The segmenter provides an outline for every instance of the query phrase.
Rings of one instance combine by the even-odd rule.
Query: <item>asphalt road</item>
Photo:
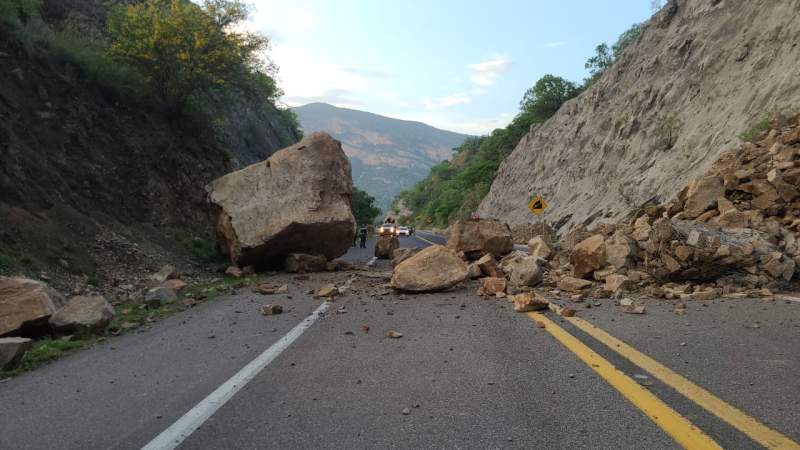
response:
[[[583,448],[643,449],[680,448],[675,439],[551,334],[553,327],[539,328],[529,315],[515,313],[505,299],[484,299],[476,295],[474,282],[446,293],[404,296],[387,290],[381,278],[355,279],[349,292],[332,303],[327,312],[180,444],[182,448],[224,449],[301,448]],[[305,281],[283,274],[272,275],[273,282],[288,282],[290,294],[263,298],[243,289],[157,323],[147,330],[113,339],[0,384],[0,449],[142,448],[309,315],[322,303],[305,292],[326,282],[344,283],[349,274],[313,274]],[[680,317],[666,301],[648,303],[646,315],[624,315],[607,299],[576,304],[578,315],[694,382],[762,424],[796,442],[800,439],[800,302],[741,300],[690,303]],[[761,448],[749,434],[738,430],[606,346],[568,321],[549,314],[550,320],[618,368],[725,448]],[[400,239],[403,246],[423,247],[443,239],[420,231],[415,237]],[[282,303],[289,311],[279,316],[261,316],[256,309],[268,300]],[[372,240],[366,249],[352,249],[345,258],[362,265],[372,259]],[[386,261],[378,261],[372,269],[376,276],[391,269]],[[389,329],[404,334],[399,340],[385,337]]]

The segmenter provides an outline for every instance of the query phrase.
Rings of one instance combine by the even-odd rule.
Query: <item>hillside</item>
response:
[[[395,119],[360,111],[337,107],[323,103],[313,103],[294,108],[304,132],[308,134],[317,131],[326,131],[342,142],[344,150],[351,160],[355,185],[373,195],[382,209],[387,210],[395,195],[425,177],[432,166],[452,156],[453,149],[461,144],[468,136],[438,129],[422,123]]]
[[[526,206],[534,192],[544,195],[550,206],[544,217],[563,233],[573,225],[621,219],[647,201],[663,202],[673,197],[689,181],[703,174],[722,153],[740,142],[737,136],[771,112],[800,107],[800,79],[795,75],[800,53],[800,11],[796,2],[763,0],[747,2],[693,1],[671,1],[645,25],[640,35],[590,89],[564,104],[555,116],[523,137],[512,153],[502,162],[490,191],[477,210],[481,216],[499,218],[516,227],[534,221]]]
[[[42,19],[31,17],[26,23],[0,22],[0,191],[0,273],[41,274],[67,292],[83,292],[91,286],[134,282],[133,278],[145,276],[167,262],[192,267],[213,257],[213,243],[204,187],[211,180],[246,163],[262,159],[278,149],[297,140],[290,120],[270,103],[234,90],[214,92],[203,109],[194,108],[179,116],[169,114],[154,97],[130,88],[140,86],[121,83],[120,63],[111,68],[105,54],[93,47],[99,43],[67,31],[76,26],[86,30],[84,37],[99,32],[105,11],[102,0],[72,1],[69,7],[53,0],[42,3]]]

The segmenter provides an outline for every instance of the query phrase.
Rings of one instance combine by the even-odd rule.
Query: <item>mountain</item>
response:
[[[387,210],[396,194],[425,177],[433,165],[452,156],[452,149],[460,145],[468,136],[462,134],[441,130],[419,122],[400,120],[361,111],[337,107],[323,103],[313,103],[294,108],[304,132],[325,131],[341,142],[352,163],[354,185],[374,196],[380,208]]]
[[[541,194],[549,204],[543,219],[555,225],[562,233],[574,225],[621,220],[649,200],[661,203],[674,197],[689,181],[702,175],[724,151],[741,142],[737,137],[770,113],[800,106],[800,79],[795,75],[800,54],[800,11],[796,2],[765,0],[743,2],[672,0],[644,25],[640,36],[624,50],[611,68],[589,89],[563,105],[555,116],[523,137],[499,169],[490,190],[477,211],[483,217],[497,217],[516,227],[536,221],[526,206],[534,194]]]

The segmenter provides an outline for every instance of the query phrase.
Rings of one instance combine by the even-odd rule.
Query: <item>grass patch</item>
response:
[[[184,240],[183,243],[189,250],[192,255],[200,262],[210,264],[220,264],[225,262],[225,258],[219,253],[213,240],[200,238],[195,237],[189,240]]]
[[[54,360],[77,350],[88,346],[96,342],[96,338],[63,337],[65,338],[50,338],[36,341],[28,352],[25,353],[20,363],[16,368],[8,370],[0,370],[0,379],[12,377],[27,371],[32,370],[50,361]]]
[[[241,278],[224,277],[186,287],[181,294],[181,299],[175,302],[163,305],[158,308],[148,308],[145,304],[136,300],[114,301],[115,315],[106,332],[115,336],[129,332],[149,323],[155,322],[196,305],[206,299],[210,299],[221,294],[229,293],[232,288],[241,288],[261,281],[260,275],[253,275]],[[0,370],[0,380],[16,376],[75,351],[90,346],[105,337],[80,337],[76,335],[60,338],[48,338],[35,341],[32,347],[24,356],[20,363],[16,368],[8,370]]]
[[[769,115],[765,115],[745,131],[740,134],[739,138],[744,141],[753,143],[759,140],[763,135],[766,132],[770,129],[770,123],[771,121]]]
[[[250,275],[240,278],[228,277],[213,279],[207,282],[197,284],[186,287],[183,292],[184,296],[197,300],[201,300],[207,298],[227,293],[233,288],[238,288],[256,284],[262,278],[258,275]]]

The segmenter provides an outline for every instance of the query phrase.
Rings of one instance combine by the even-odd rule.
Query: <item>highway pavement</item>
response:
[[[475,281],[442,293],[415,295],[395,293],[385,287],[389,261],[376,261],[368,271],[354,276],[349,292],[327,305],[307,292],[327,282],[346,283],[352,273],[310,274],[308,281],[286,274],[270,274],[270,281],[289,283],[289,294],[264,298],[244,288],[152,325],[149,329],[112,339],[0,384],[0,448],[28,449],[173,448],[202,449],[409,448],[551,448],[555,449],[796,448],[800,438],[800,302],[791,299],[690,302],[682,316],[674,312],[673,302],[647,301],[647,315],[624,315],[609,299],[591,299],[575,305],[578,319],[514,312],[507,300],[477,297]],[[403,246],[422,247],[444,240],[430,232],[400,239]],[[345,258],[363,267],[372,260],[373,240],[366,249],[353,248]],[[288,312],[264,317],[256,309],[264,302],[281,302]],[[388,338],[389,330],[402,333],[402,338]]]

